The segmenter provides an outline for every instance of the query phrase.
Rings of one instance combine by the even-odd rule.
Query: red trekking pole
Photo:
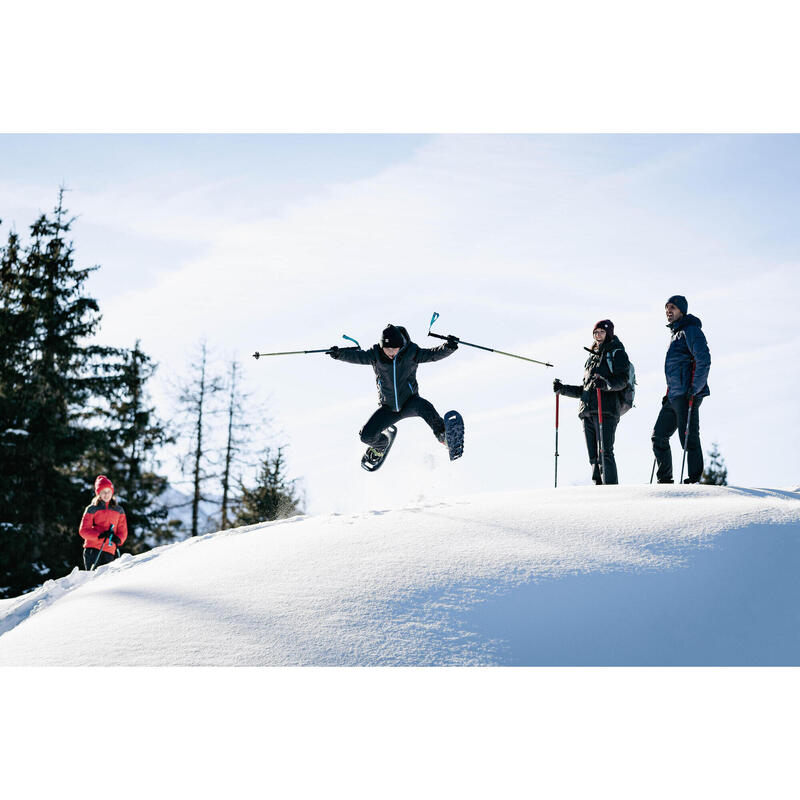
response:
[[[689,400],[686,426],[684,435],[683,452],[681,472],[680,483],[683,483],[684,470],[688,441],[689,429],[694,400],[694,394],[692,394]],[[696,362],[693,362],[692,375],[690,385],[690,389],[693,389],[694,379],[696,366]]]
[[[599,438],[598,443],[600,466],[601,483],[605,485],[604,445],[603,447],[603,432],[602,409],[601,392],[600,388],[597,388],[598,419],[599,425]]]
[[[555,424],[555,488],[557,488],[557,470],[559,453],[558,452],[558,443],[559,421],[559,403],[560,393],[556,393],[556,401]]]

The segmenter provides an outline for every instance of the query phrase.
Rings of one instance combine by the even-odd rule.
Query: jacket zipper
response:
[[[396,378],[396,363],[397,355],[393,360],[393,383],[395,398],[396,408],[396,412],[399,412],[399,403],[397,391]]]

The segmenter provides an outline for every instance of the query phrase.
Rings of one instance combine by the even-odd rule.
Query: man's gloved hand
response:
[[[452,335],[448,335],[445,347],[450,350],[454,350],[458,349],[459,338]]]
[[[607,390],[609,385],[607,379],[603,376],[599,374],[595,373],[592,379],[592,385],[594,388],[598,388],[602,390]]]
[[[559,379],[555,379],[553,382],[553,389],[554,393],[560,393],[562,389],[563,385],[561,381]]]
[[[338,359],[340,354],[339,353],[339,347],[337,346],[333,346],[326,352],[334,359]]]

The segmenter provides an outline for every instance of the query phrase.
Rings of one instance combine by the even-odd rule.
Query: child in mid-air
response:
[[[411,340],[405,327],[389,324],[382,332],[380,344],[375,344],[368,350],[363,350],[359,347],[341,348],[334,346],[328,351],[332,358],[354,364],[371,365],[375,373],[380,405],[360,431],[360,438],[368,447],[365,459],[372,464],[379,463],[390,441],[384,431],[402,418],[420,416],[431,428],[438,441],[445,444],[445,423],[432,404],[420,396],[416,376],[417,364],[441,360],[452,354],[458,348],[458,340],[451,336],[441,346],[429,349],[420,347]]]

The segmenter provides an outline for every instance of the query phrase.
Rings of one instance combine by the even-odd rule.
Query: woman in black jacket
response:
[[[621,342],[614,334],[614,324],[609,320],[600,320],[594,327],[593,334],[594,342],[587,360],[582,385],[567,385],[556,379],[554,383],[554,392],[580,399],[579,416],[582,420],[590,462],[593,468],[592,477],[595,483],[618,484],[617,468],[614,455],[614,442],[616,429],[620,415],[620,395],[627,385],[629,376],[629,359]],[[601,475],[599,460],[599,434],[597,388],[601,389],[603,432],[603,470]]]

